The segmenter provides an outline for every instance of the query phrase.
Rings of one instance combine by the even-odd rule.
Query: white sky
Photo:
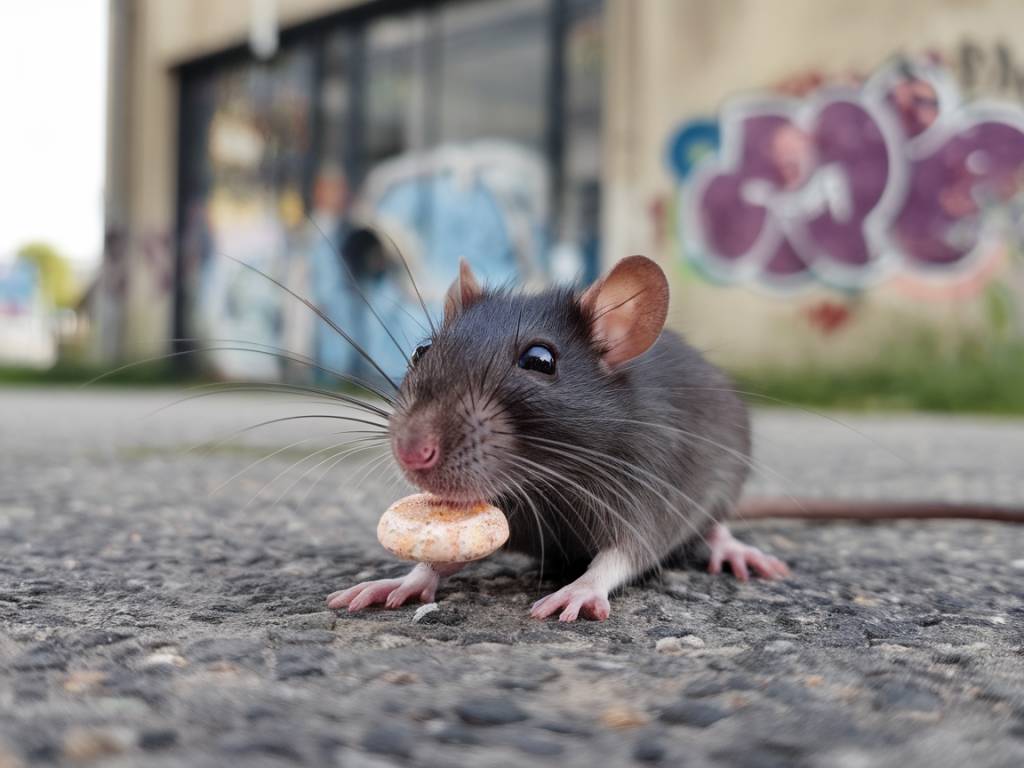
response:
[[[36,0],[9,2],[0,2],[0,260],[11,255],[19,246],[30,240],[46,240],[81,265],[98,262],[102,246],[107,14],[107,0]]]

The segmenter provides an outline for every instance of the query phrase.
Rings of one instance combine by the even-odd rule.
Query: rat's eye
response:
[[[416,347],[412,355],[411,360],[412,365],[416,365],[422,358],[430,348],[432,344],[428,343]]]
[[[531,370],[550,375],[555,374],[555,356],[551,349],[542,345],[533,345],[526,350],[521,356],[518,363],[519,367],[527,370]]]

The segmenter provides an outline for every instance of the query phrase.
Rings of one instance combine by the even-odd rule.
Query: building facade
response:
[[[670,322],[720,361],[736,368],[864,365],[926,341],[940,347],[1024,335],[1021,180],[1024,176],[1024,66],[1005,32],[1024,20],[1024,8],[1011,0],[885,0],[765,3],[749,0],[456,0],[432,2],[325,0],[112,0],[106,255],[100,284],[107,357],[138,358],[202,343],[207,364],[223,377],[280,377],[293,366],[359,370],[349,346],[276,283],[309,299],[393,370],[403,361],[362,295],[401,345],[412,347],[424,333],[416,293],[395,251],[405,256],[425,301],[436,308],[462,257],[491,282],[589,279],[622,255],[645,253],[661,262],[674,284]],[[228,348],[240,342],[288,350],[293,359]]]

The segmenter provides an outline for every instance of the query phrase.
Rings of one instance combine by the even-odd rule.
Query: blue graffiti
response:
[[[668,164],[679,180],[686,179],[705,157],[717,152],[720,145],[720,134],[718,122],[710,118],[697,118],[684,123],[674,136],[670,139],[668,149]]]

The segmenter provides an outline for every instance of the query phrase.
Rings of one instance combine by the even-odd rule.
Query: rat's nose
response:
[[[423,434],[405,436],[396,440],[395,453],[401,465],[408,470],[428,470],[438,463],[441,453],[438,437],[433,434]]]

